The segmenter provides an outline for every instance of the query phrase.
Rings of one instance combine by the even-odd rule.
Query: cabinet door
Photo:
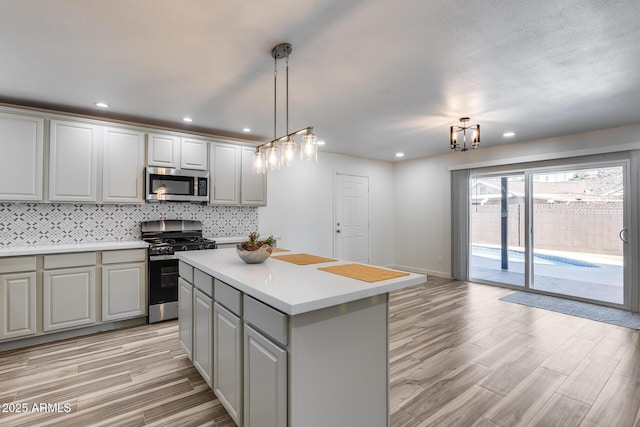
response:
[[[287,352],[276,345],[246,324],[244,324],[244,427],[286,427],[287,423]]]
[[[267,202],[267,187],[266,174],[258,174],[253,172],[253,165],[255,149],[251,147],[242,147],[241,164],[241,204],[245,205],[260,206],[266,206]]]
[[[178,302],[179,306],[178,320],[179,328],[179,340],[184,351],[189,359],[192,360],[192,341],[193,319],[193,286],[181,277],[178,278],[179,284]]]
[[[213,357],[212,342],[213,314],[212,299],[198,289],[194,289],[193,300],[193,345],[192,349],[193,363],[196,368],[200,373],[207,384],[211,387],[212,383],[211,378]]]
[[[240,205],[240,184],[241,176],[240,171],[241,157],[241,147],[229,144],[211,143],[211,155],[209,164],[211,165],[211,194],[208,199],[212,205]]]
[[[147,164],[151,166],[173,168],[179,168],[180,164],[179,158],[180,156],[180,138],[175,136],[149,133],[148,136],[148,143]]]
[[[41,201],[43,184],[43,119],[32,117],[0,113],[0,153],[4,153],[0,157],[0,200],[27,201]]]
[[[110,321],[146,315],[146,271],[144,262],[139,262],[135,263],[102,265],[102,321]]]
[[[50,124],[49,184],[49,200],[54,201],[73,202],[77,201],[86,202],[97,202],[97,191],[99,151],[102,141],[102,128],[89,124],[78,122],[67,122],[52,120]]]
[[[185,138],[181,138],[181,146],[180,167],[184,169],[207,170],[208,166],[208,142],[204,140]]]
[[[243,364],[242,351],[242,320],[216,302],[214,306],[214,350],[213,389],[219,399],[237,425],[242,425],[242,400],[243,396],[242,389],[242,368]]]
[[[6,274],[0,275],[0,340],[10,338],[32,335],[36,333],[36,272],[22,272],[24,273]]]
[[[102,201],[108,203],[144,203],[143,185],[144,181],[143,175],[144,169],[144,134],[140,132],[114,128],[106,128],[103,150],[103,164]]]
[[[95,323],[95,308],[96,304],[95,293],[95,267],[79,267],[56,270],[44,270],[43,275],[43,331],[50,331],[86,325]]]

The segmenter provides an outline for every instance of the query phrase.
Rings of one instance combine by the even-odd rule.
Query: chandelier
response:
[[[469,117],[462,117],[458,120],[462,123],[462,126],[454,126],[456,125],[450,127],[450,143],[451,149],[455,150],[468,151],[466,134],[467,130],[473,130],[471,137],[471,148],[475,149],[475,148],[479,147],[480,139],[480,124],[475,125],[465,126],[467,122],[471,121]],[[457,134],[462,132],[463,136],[462,147],[459,147],[457,140]]]
[[[302,160],[313,161],[317,161],[317,138],[313,133],[313,127],[307,127],[293,132],[289,132],[289,86],[288,82],[289,78],[289,56],[292,50],[290,43],[282,43],[273,48],[271,54],[274,59],[274,135],[272,140],[257,147],[254,158],[254,173],[263,173],[277,169],[282,165],[288,166],[294,163],[298,157]],[[286,62],[286,134],[278,137],[276,129],[277,93],[277,68],[278,60],[284,58]],[[298,145],[294,139],[300,135],[302,135],[301,147],[298,150]]]

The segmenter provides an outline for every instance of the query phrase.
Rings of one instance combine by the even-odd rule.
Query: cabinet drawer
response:
[[[102,253],[102,264],[128,263],[129,262],[141,262],[145,261],[146,257],[146,249],[129,249],[127,250],[120,250],[106,251]]]
[[[213,278],[207,274],[198,269],[194,269],[194,286],[210,297],[213,297],[214,293],[213,292]]]
[[[187,264],[182,261],[179,261],[179,276],[183,278],[186,281],[192,284],[193,284],[194,276],[193,271],[194,273],[194,268],[191,266]]]
[[[244,294],[243,302],[244,320],[263,332],[276,341],[283,345],[287,345],[288,341],[288,319],[287,315],[278,311],[273,308],[254,299]]]
[[[215,279],[215,297],[216,301],[238,316],[242,317],[242,293],[236,289],[217,279]]]
[[[36,271],[36,256],[23,256],[21,257],[12,257],[0,258],[0,273],[9,273],[29,271]]]
[[[72,253],[64,254],[44,255],[44,269],[49,269],[64,268],[84,266],[96,266],[96,252],[85,252],[83,253]]]

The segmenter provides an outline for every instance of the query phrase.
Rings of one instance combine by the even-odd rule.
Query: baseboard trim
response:
[[[92,334],[147,324],[147,317],[140,317],[126,320],[99,324],[88,327],[38,335],[29,337],[17,338],[7,342],[0,343],[0,352],[52,342]]]
[[[424,274],[428,276],[434,276],[447,279],[451,279],[452,278],[450,274],[445,272],[425,269],[414,267],[399,265],[395,264],[391,264],[387,266],[389,268],[421,274]]]

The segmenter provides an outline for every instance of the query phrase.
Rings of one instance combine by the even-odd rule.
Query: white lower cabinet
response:
[[[96,322],[95,309],[96,304],[95,293],[95,277],[96,267],[81,267],[53,270],[44,270],[43,275],[43,328],[44,332],[92,324]]]
[[[241,426],[243,413],[242,372],[243,367],[242,350],[242,320],[217,302],[214,302],[214,351],[213,390],[236,424]]]
[[[0,274],[0,340],[25,336],[36,334],[36,271],[8,274]]]
[[[200,373],[207,384],[212,387],[212,373],[213,355],[212,342],[213,320],[213,307],[212,298],[207,295],[198,289],[194,289],[193,298],[193,344],[192,348],[193,364]]]
[[[110,321],[146,315],[146,267],[144,262],[103,265],[102,270],[102,321]]]
[[[245,323],[244,331],[244,427],[287,427],[287,352]]]
[[[181,277],[178,278],[179,286],[178,301],[179,307],[178,314],[179,336],[179,340],[182,348],[185,352],[190,360],[192,360],[192,353],[193,311],[193,286]]]

